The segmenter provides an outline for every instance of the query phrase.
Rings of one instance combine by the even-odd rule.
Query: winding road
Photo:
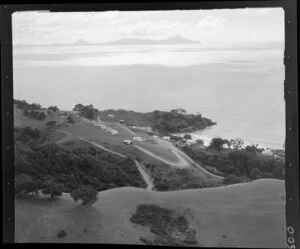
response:
[[[146,171],[141,163],[140,163],[136,160],[134,160],[135,164],[136,164],[137,168],[142,176],[144,180],[147,185],[146,189],[150,191],[151,190],[152,190],[154,186],[153,182],[151,178]],[[98,144],[88,140],[78,137],[79,140],[86,142],[95,146],[103,150],[124,158],[128,157],[127,156],[111,150],[104,147]],[[67,135],[68,136],[56,142],[58,144],[59,144],[69,139],[72,135],[73,134],[69,132],[64,130],[52,129],[54,130],[63,133]]]

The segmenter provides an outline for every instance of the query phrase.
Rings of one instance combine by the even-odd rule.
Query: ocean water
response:
[[[71,110],[76,103],[92,104],[99,109],[106,109],[115,108],[146,112],[156,110],[170,110],[176,108],[183,108],[192,113],[200,113],[218,123],[212,128],[193,133],[195,137],[204,139],[207,143],[212,137],[233,138],[243,138],[247,144],[254,143],[264,147],[282,148],[285,140],[285,106],[283,85],[285,76],[283,60],[284,48],[278,44],[210,45],[194,44],[193,45],[111,46],[41,47],[14,47],[13,51],[14,73],[14,97],[18,99],[24,99],[30,102],[37,102],[44,106],[56,105],[65,110]]]

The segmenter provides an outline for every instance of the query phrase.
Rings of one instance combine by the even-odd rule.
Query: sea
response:
[[[204,130],[194,132],[192,137],[203,139],[207,145],[212,137],[220,137],[229,139],[240,138],[244,140],[246,144],[258,144],[260,147],[282,149],[285,141],[285,118],[284,81],[285,76],[284,57],[284,47],[283,43],[233,44],[217,44],[150,45],[118,46],[13,46],[13,72],[14,98],[39,103],[43,106],[57,105],[62,110],[72,110],[76,103],[91,104],[100,110],[109,109],[124,109],[142,112],[150,112],[156,110],[164,110],[168,111],[178,108],[183,108],[189,113],[198,113],[216,122],[216,125]]]

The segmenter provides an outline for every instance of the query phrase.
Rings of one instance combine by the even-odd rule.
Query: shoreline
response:
[[[205,132],[206,129],[202,130],[198,130],[193,132],[179,133],[172,133],[172,135],[177,136],[184,136],[185,134],[189,134],[192,136],[192,140],[196,141],[194,140],[200,139],[204,141],[204,146],[208,146],[212,138],[219,137],[223,139],[228,139],[228,140],[232,139],[236,139],[238,137],[233,137],[221,136],[215,135],[217,136],[206,135]],[[258,144],[259,147],[264,149],[266,151],[280,150],[284,150],[283,146],[281,146],[273,144],[268,144],[261,142],[257,141],[253,141],[253,140],[240,137],[244,142],[242,148],[244,148],[249,145],[249,146]],[[199,134],[199,133],[203,133],[204,134]]]

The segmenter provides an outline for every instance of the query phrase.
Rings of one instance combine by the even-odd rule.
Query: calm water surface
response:
[[[124,46],[30,47],[14,47],[14,97],[18,99],[24,99],[30,102],[38,102],[43,106],[58,105],[61,109],[70,110],[78,103],[92,104],[99,109],[119,108],[145,112],[156,110],[169,110],[181,107],[192,113],[200,112],[204,116],[216,121],[217,125],[212,128],[194,134],[207,142],[211,138],[217,136],[225,138],[233,138],[240,137],[248,143],[257,143],[262,146],[267,147],[282,148],[285,138],[285,106],[283,88],[284,77],[283,48],[277,45],[269,44],[248,44],[229,46],[186,45]]]

